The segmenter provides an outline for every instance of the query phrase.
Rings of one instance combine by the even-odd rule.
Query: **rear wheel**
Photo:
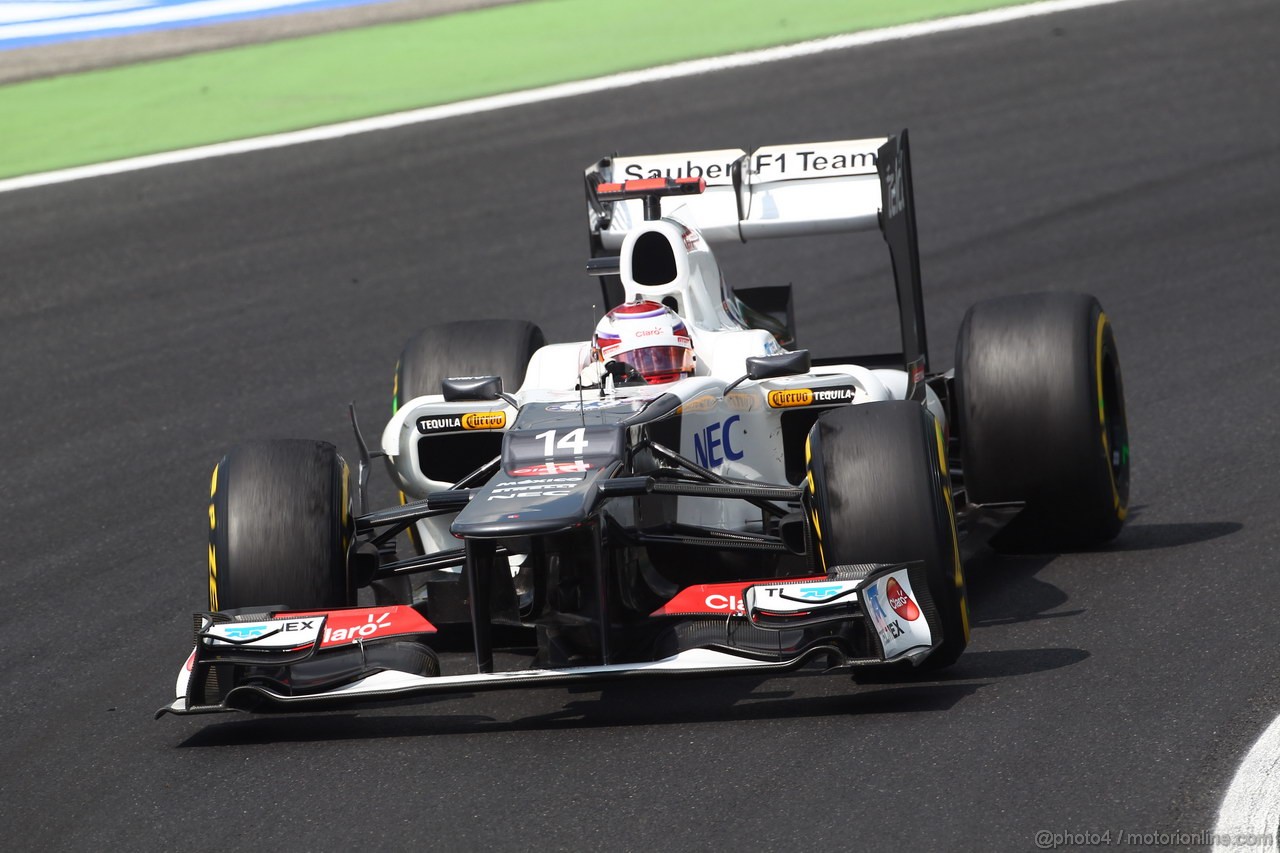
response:
[[[941,643],[920,666],[935,669],[953,664],[969,642],[968,611],[940,424],[921,404],[907,401],[887,401],[840,408],[820,417],[810,430],[808,444],[809,471],[808,484],[815,519],[819,556],[825,570],[840,565],[923,561],[930,594],[937,608],[943,634]],[[909,669],[875,667],[875,673],[881,676],[911,673]]]
[[[967,499],[976,503],[1023,501],[1027,506],[1005,534],[995,540],[996,547],[1083,547],[1107,542],[1118,534],[1127,515],[1129,491],[1129,440],[1118,351],[1109,321],[1095,297],[1078,293],[1043,293],[1012,296],[978,303],[965,315],[956,344],[956,418],[962,446],[962,468]]]
[[[505,389],[512,392],[523,383],[529,359],[546,341],[538,326],[523,320],[477,320],[446,323],[425,327],[407,342],[397,363],[393,393],[393,412],[405,402],[418,396],[441,393],[441,380],[455,376],[500,375]]]
[[[393,414],[405,402],[419,396],[441,393],[441,380],[456,376],[498,375],[502,377],[504,389],[515,390],[523,383],[529,361],[535,352],[546,343],[539,326],[522,320],[499,319],[448,322],[425,327],[406,342],[396,366],[392,404]],[[489,444],[500,437],[496,435],[467,436],[468,446],[450,447],[449,461],[435,476],[453,481],[493,456]],[[416,553],[424,553],[415,528],[409,527],[409,537]],[[407,595],[407,581],[398,585],[394,596]],[[483,445],[480,453],[471,452],[473,443]],[[401,504],[408,499],[401,491]]]
[[[355,593],[348,569],[348,552],[351,541],[349,474],[347,466],[332,444],[307,440],[279,440],[242,444],[229,451],[216,466],[212,476],[209,512],[210,534],[208,584],[210,610],[278,605],[296,609],[322,609],[355,604]]]

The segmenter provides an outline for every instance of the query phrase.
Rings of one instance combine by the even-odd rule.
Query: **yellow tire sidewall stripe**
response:
[[[958,533],[956,525],[954,505],[950,485],[945,442],[940,419],[934,418],[935,431],[941,477],[941,485],[947,512],[953,561],[953,583],[958,591],[963,632],[966,645],[970,637],[969,610],[967,600],[962,563],[958,545]]]
[[[217,494],[219,466],[216,464],[211,477],[209,511],[210,539],[208,553],[208,588],[209,608],[214,611],[218,610],[218,584],[217,560],[214,542],[217,523],[215,504],[215,499]]]
[[[1105,333],[1110,324],[1105,312],[1100,311],[1097,321],[1095,339],[1095,376],[1098,405],[1099,425],[1107,470],[1113,498],[1113,509],[1121,522],[1127,517],[1127,504],[1121,500],[1111,461],[1111,450],[1108,439],[1106,425],[1106,417],[1103,392],[1103,350]]]
[[[812,458],[811,438],[807,436],[804,445],[807,487],[811,498],[810,516],[813,527],[818,553],[819,564],[823,571],[828,570],[823,549],[821,530],[818,511],[818,500]]]

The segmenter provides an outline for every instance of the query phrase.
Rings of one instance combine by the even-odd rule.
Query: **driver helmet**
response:
[[[646,300],[638,300],[620,306],[607,313],[597,325],[593,339],[594,356],[603,367],[614,361],[626,365],[633,376],[638,375],[647,384],[661,384],[675,381],[693,373],[696,359],[688,330],[680,317],[662,304]]]

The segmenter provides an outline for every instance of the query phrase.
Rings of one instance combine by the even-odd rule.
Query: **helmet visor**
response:
[[[671,382],[693,372],[693,353],[690,348],[679,346],[652,346],[617,354],[613,359],[633,367],[649,384]]]

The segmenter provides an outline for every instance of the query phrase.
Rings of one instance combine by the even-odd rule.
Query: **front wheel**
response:
[[[937,609],[942,632],[941,642],[920,665],[933,670],[956,662],[969,640],[968,610],[941,429],[936,419],[917,402],[886,401],[839,408],[819,418],[809,432],[807,481],[819,556],[825,571],[839,565],[923,561],[930,595]],[[883,674],[903,672],[895,668],[875,668]]]
[[[324,609],[355,604],[355,591],[347,565],[352,529],[348,467],[331,443],[305,440],[277,440],[241,444],[225,454],[212,473],[209,513],[208,598],[211,611],[276,605],[294,609]]]

